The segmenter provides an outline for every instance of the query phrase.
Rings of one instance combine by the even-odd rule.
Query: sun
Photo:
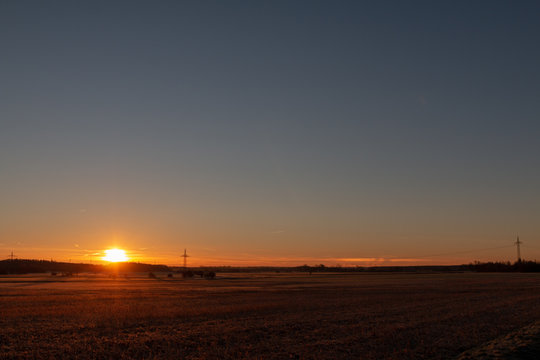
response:
[[[103,259],[101,260],[112,262],[124,262],[128,261],[128,258],[125,251],[120,249],[109,249],[105,250],[105,256],[101,258]]]

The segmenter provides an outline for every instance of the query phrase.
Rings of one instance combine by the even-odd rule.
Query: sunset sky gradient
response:
[[[0,258],[6,258],[12,250],[18,257],[99,262],[106,248],[124,248],[132,260],[179,265],[185,247],[192,265],[295,265],[324,263],[330,265],[460,264],[476,260],[515,260],[514,238],[520,234],[523,258],[540,261],[540,2],[536,1],[79,1],[1,1],[0,12]]]

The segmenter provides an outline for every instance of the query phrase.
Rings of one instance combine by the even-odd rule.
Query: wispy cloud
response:
[[[392,258],[381,257],[377,258],[339,258],[333,259],[337,261],[350,262],[382,262],[380,263],[387,262],[421,262],[430,261],[430,259],[405,258]]]

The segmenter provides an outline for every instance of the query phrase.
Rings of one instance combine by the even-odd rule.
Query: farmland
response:
[[[113,278],[98,274],[83,274],[76,277],[56,277],[45,275],[0,276],[0,358],[179,358],[192,359],[213,358],[226,359],[249,358],[280,359],[333,359],[338,358],[387,359],[450,358],[540,321],[540,276],[536,274],[504,273],[462,273],[448,274],[426,273],[397,273],[309,274],[304,273],[224,274],[220,273],[215,280],[170,278],[160,273],[155,280],[142,273]]]

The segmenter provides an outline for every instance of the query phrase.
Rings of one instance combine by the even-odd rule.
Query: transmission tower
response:
[[[11,261],[13,261],[15,256],[17,256],[13,254],[13,252],[12,250],[9,257]]]
[[[520,262],[521,262],[520,246],[522,243],[519,238],[519,236],[517,236],[517,241],[515,242],[517,249],[517,261]]]
[[[184,250],[184,254],[180,256],[183,257],[183,266],[185,270],[187,266],[187,257],[189,257],[189,255],[187,255],[187,252],[185,248]]]

